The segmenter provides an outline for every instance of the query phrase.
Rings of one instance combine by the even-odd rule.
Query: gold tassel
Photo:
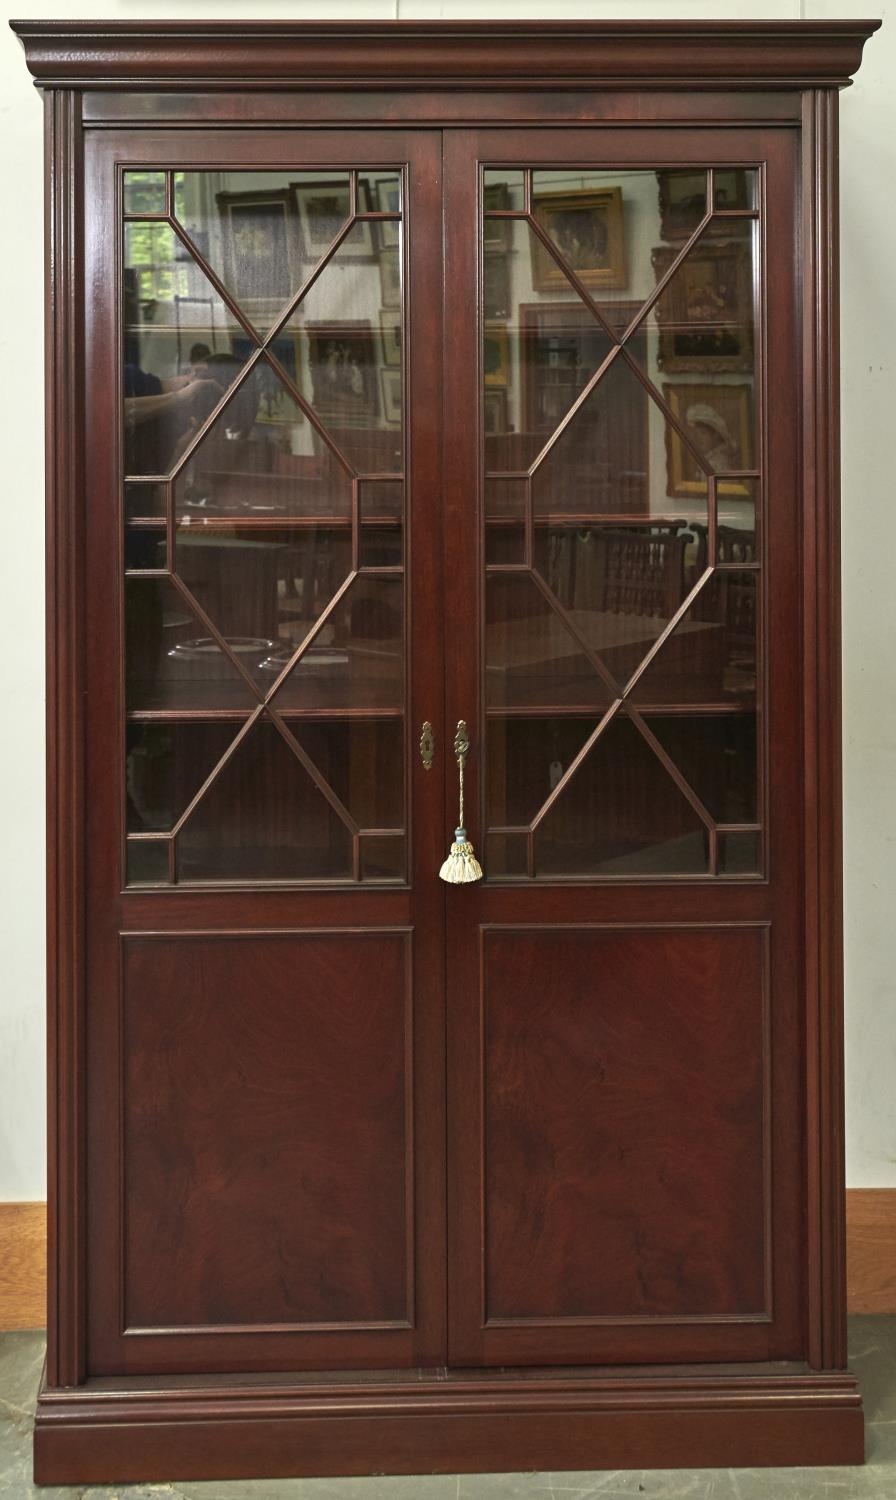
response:
[[[475,856],[472,844],[468,841],[465,828],[459,827],[455,831],[455,840],[452,844],[450,852],[439,871],[440,878],[447,883],[454,884],[473,883],[483,878],[483,871]]]
[[[459,819],[451,849],[439,872],[440,878],[447,883],[454,884],[473,883],[483,878],[483,871],[476,857],[464,826],[464,767],[470,744],[465,721],[461,720],[458,724],[454,746],[459,772]]]

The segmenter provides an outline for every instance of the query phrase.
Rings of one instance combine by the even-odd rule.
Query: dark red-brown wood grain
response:
[[[875,23],[375,27],[17,22],[47,107],[50,1290],[47,1369],[36,1428],[36,1478],[53,1483],[302,1473],[860,1461],[861,1401],[844,1365],[839,729],[836,89],[848,83]],[[424,717],[436,728],[438,771],[412,770],[413,882],[404,890],[120,891],[117,456],[116,164],[278,166],[408,164],[411,744]],[[480,727],[479,598],[476,161],[561,164],[762,163],[765,175],[766,304],[761,374],[767,416],[766,615],[768,879],[441,889],[434,877],[453,823],[456,778],[447,750],[457,717]],[[258,1090],[270,1073],[305,1089],[295,1128],[309,1149],[309,1177],[293,1202],[265,1151],[283,1132],[275,1111],[228,1115],[210,1083],[232,1068]],[[314,1326],[293,1317],[297,1288],[251,1271],[274,1223],[286,1265],[308,1234],[327,1253],[358,1214],[339,1292],[306,1285],[300,1299]],[[332,994],[368,1002],[363,1049],[339,1006],[318,1025],[292,974],[327,966]],[[231,1219],[214,1199],[210,1157],[228,1133],[264,1167],[241,1176]],[[346,1153],[346,1213],[315,1198],[315,1168],[330,1150]],[[633,1266],[631,1213],[648,1209],[658,1275],[646,1289]],[[376,1113],[376,1170],[347,1158],[353,1111]],[[237,1046],[257,973],[268,973],[271,1008]],[[157,1065],[181,1017],[186,1030],[177,1090]],[[633,1102],[606,1165],[603,1099]],[[276,1045],[294,1015],[322,1066]],[[718,1153],[695,1145],[701,1109],[725,1123]],[[624,1171],[633,1140],[657,1154],[649,1183]],[[713,1013],[720,969],[730,974],[731,1015]],[[529,1146],[536,1114],[540,1139],[567,1164],[561,1172]],[[476,753],[470,762],[470,830],[479,837]],[[197,1259],[207,1253],[221,1269],[212,1296]],[[128,1204],[128,1171],[156,1191]],[[544,1195],[555,1194],[549,1234],[537,1232]],[[211,995],[230,977],[217,1035]],[[674,1113],[686,1091],[697,1102],[690,1126]],[[602,1244],[591,1257],[575,1234],[582,1224]],[[208,985],[208,1001],[185,1016],[186,996]],[[446,1374],[448,1363],[508,1368]],[[701,1230],[718,1253],[694,1249]]]

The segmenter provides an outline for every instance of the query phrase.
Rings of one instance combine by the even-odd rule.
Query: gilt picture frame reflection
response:
[[[622,190],[618,187],[538,194],[533,201],[533,216],[556,248],[564,263],[588,289],[622,289],[627,285]],[[554,291],[570,287],[568,279],[549,250],[537,237],[533,237],[532,248],[533,285],[537,291]]]
[[[655,308],[659,335],[657,362],[660,369],[671,372],[718,374],[750,372],[754,362],[752,260],[749,244],[742,240],[730,243],[698,244],[691,250],[673,276]],[[671,246],[659,246],[651,254],[657,283],[669,271],[679,251]]]
[[[291,183],[290,190],[297,220],[303,265],[305,272],[310,264],[315,264],[327,253],[348,217],[350,208],[350,191],[347,177],[330,180],[312,178]],[[352,251],[342,248],[339,252],[340,263],[363,263],[372,259],[375,252],[371,224],[362,221],[351,234]],[[357,185],[357,208],[359,213],[369,212],[371,208],[369,188],[366,180],[360,179]]]
[[[217,193],[216,201],[221,220],[222,243],[225,284],[243,312],[249,316],[272,315],[288,300],[294,289],[296,252],[294,219],[289,188]]]
[[[730,471],[750,470],[754,467],[753,406],[752,384],[744,382],[722,384],[700,383],[663,384],[663,397],[694,448],[702,456],[702,464],[698,462],[678,431],[666,421],[667,488],[669,495],[680,498],[705,495],[707,491],[706,472],[718,475],[717,495],[729,498],[748,498],[750,486],[737,478],[726,479],[721,476]]]
[[[378,363],[372,322],[364,320],[335,323],[308,323],[305,329],[312,389],[312,401],[315,412],[320,418],[337,426],[361,427],[374,425],[378,412],[377,372]]]
[[[664,170],[657,173],[659,191],[660,235],[665,240],[680,241],[690,237],[706,214],[707,174],[705,170]],[[743,211],[752,208],[754,172],[745,168],[716,168],[713,173],[714,187],[714,209],[726,211]],[[722,218],[710,223],[704,233],[710,236],[727,233],[728,227]]]

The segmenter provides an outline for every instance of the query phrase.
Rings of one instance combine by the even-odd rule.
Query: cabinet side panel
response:
[[[845,1177],[844,1148],[840,589],[839,476],[839,388],[837,147],[838,95],[830,89],[805,94],[803,124],[803,335],[804,391],[803,654],[806,941],[808,1354],[813,1367],[840,1369],[846,1363],[845,1278]]]
[[[47,1378],[49,1386],[75,1385],[84,1377],[83,1025],[84,985],[83,899],[82,518],[81,453],[82,369],[81,270],[82,264],[82,151],[80,93],[54,89],[45,96],[46,284],[46,424],[47,752],[48,1216],[48,1333]]]

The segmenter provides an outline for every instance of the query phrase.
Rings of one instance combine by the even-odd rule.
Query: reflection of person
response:
[[[322,383],[329,387],[333,393],[353,397],[362,396],[364,389],[364,377],[356,350],[350,342],[333,340],[326,347],[321,373]]]
[[[190,368],[186,373],[162,379],[141,369],[137,364],[126,364],[124,368],[124,409],[130,473],[166,473],[173,467],[189,445],[196,431],[207,418],[236,377],[241,363],[229,354],[210,354],[205,345],[194,345],[190,352]]]
[[[167,473],[180,456],[193,433],[217,403],[225,389],[214,380],[189,373],[164,379],[143,370],[137,364],[124,364],[124,411],[128,474]]]
[[[737,468],[738,462],[737,444],[730,434],[724,418],[711,406],[705,403],[698,403],[689,407],[686,414],[686,420],[699,450],[714,473]]]

